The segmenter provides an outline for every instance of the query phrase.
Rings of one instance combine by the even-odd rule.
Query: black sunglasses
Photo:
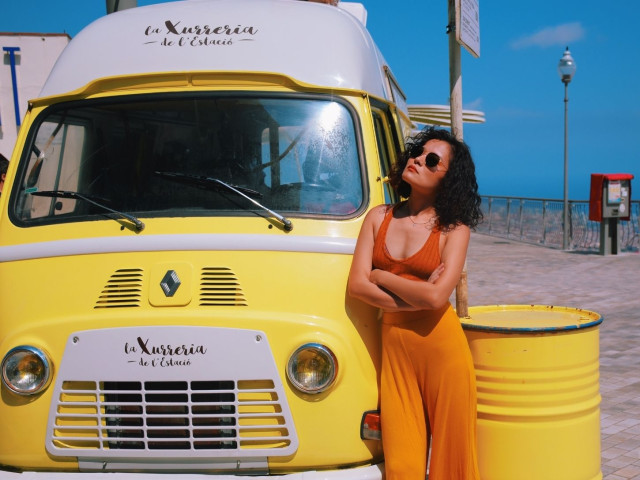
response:
[[[437,154],[431,152],[426,155],[425,160],[425,165],[430,168],[434,168],[440,163],[441,159]],[[409,154],[410,158],[417,158],[424,153],[423,145],[415,145],[410,148]]]

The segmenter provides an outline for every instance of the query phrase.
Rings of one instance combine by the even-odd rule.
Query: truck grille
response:
[[[72,456],[100,463],[135,458],[137,462],[157,463],[168,458],[176,461],[214,459],[235,461],[291,455],[297,450],[298,440],[283,385],[266,336],[261,331],[226,328],[184,326],[158,326],[154,327],[129,327],[75,332],[69,337],[56,378],[48,422],[47,451],[54,456]]]
[[[211,381],[100,382],[86,381],[68,381],[63,383],[55,419],[52,441],[55,446],[62,449],[157,450],[230,450],[264,448],[281,449],[291,445],[291,439],[272,380],[244,381]]]

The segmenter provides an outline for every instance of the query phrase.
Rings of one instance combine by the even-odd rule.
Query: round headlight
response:
[[[293,386],[302,392],[312,394],[321,393],[330,387],[333,383],[337,375],[338,368],[336,359],[333,353],[325,346],[318,344],[306,344],[297,349],[290,357],[287,367],[287,375]]]
[[[37,394],[47,387],[51,376],[50,363],[44,353],[40,350],[36,348],[28,346],[19,346],[10,350],[4,358],[2,364],[2,379],[5,386],[14,393],[22,395],[28,395]]]

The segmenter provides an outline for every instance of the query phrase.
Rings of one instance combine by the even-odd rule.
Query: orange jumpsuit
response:
[[[381,415],[386,480],[425,480],[428,453],[431,442],[431,458],[429,468],[429,480],[478,480],[476,432],[476,389],[473,362],[467,342],[459,320],[451,305],[447,304],[443,309],[412,312],[385,313],[383,317],[382,334]],[[392,213],[390,208],[374,241],[373,266],[411,279],[424,281],[440,263],[439,243],[440,231],[434,230],[420,250],[409,258],[401,260],[393,258],[386,249],[385,240]]]

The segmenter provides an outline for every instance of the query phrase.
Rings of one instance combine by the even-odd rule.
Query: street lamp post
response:
[[[565,85],[564,108],[564,182],[563,205],[563,250],[569,250],[569,213],[568,190],[568,86],[576,70],[576,65],[567,46],[564,54],[560,60],[558,66],[558,72],[562,81]]]

